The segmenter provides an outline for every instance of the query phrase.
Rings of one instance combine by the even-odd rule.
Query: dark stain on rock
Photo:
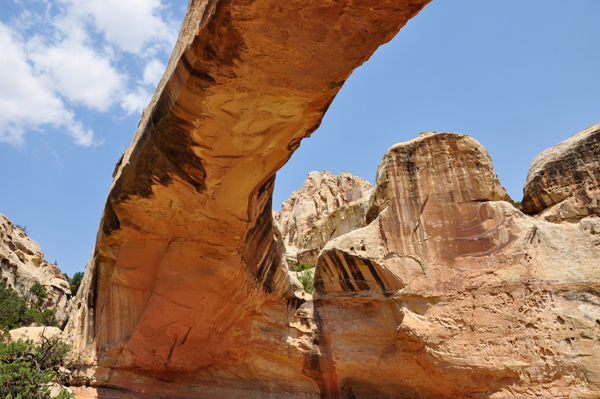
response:
[[[323,319],[324,310],[322,302],[318,300],[313,302],[314,307],[313,320],[316,326],[316,330],[312,350],[303,354],[303,358],[302,373],[314,380],[319,388],[321,399],[339,399],[339,390],[337,380],[337,374],[335,364],[332,357],[330,332],[326,324]]]
[[[343,252],[343,256],[345,261],[348,266],[353,277],[354,282],[357,286],[359,290],[369,290],[369,286],[366,281],[360,269],[357,259],[345,252]]]
[[[262,205],[262,210],[255,223],[246,236],[243,259],[259,286],[267,293],[272,293],[274,290],[274,276],[281,263],[281,257],[278,248],[278,244],[274,237],[272,211],[272,194],[275,176],[271,176],[258,190],[254,201],[258,206]]]

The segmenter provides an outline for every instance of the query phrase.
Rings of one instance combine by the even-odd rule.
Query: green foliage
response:
[[[311,263],[300,263],[293,267],[293,271],[297,272],[297,278],[302,284],[304,288],[307,293],[311,294],[313,293],[314,277],[314,273],[308,272],[316,266]]]
[[[61,384],[66,383],[68,377],[66,373],[61,372],[61,366],[69,349],[67,345],[57,339],[48,339],[42,333],[42,344],[35,346],[31,340],[24,341],[20,340],[6,343],[0,342],[0,397],[15,399],[51,399],[49,383],[55,382]],[[64,390],[55,398],[64,399],[74,398],[74,394]]]
[[[9,287],[0,284],[0,330],[6,331],[33,323],[34,321],[28,312],[30,309],[26,301],[18,295],[18,293]]]
[[[308,294],[312,294],[314,289],[314,274],[307,270],[300,272],[297,275],[298,279],[301,283]]]
[[[83,272],[76,272],[71,280],[71,293],[74,297],[76,295],[81,284],[83,276]]]
[[[519,201],[515,201],[515,207],[520,210],[521,208],[521,202]]]
[[[45,288],[39,281],[35,281],[31,288],[30,287],[30,291],[37,299],[37,303],[40,307],[47,298],[47,292]]]
[[[293,271],[298,272],[300,272],[311,269],[315,267],[315,265],[311,263],[299,263],[299,264],[293,267]]]
[[[37,301],[30,307],[25,299],[21,298],[16,291],[9,287],[0,284],[0,330],[5,331],[25,326],[28,326],[34,323],[50,326],[57,326],[57,322],[55,316],[57,310],[53,309],[40,310],[43,302],[47,297],[47,293],[42,285],[36,282],[39,286],[35,284],[32,286],[31,291],[36,297]]]

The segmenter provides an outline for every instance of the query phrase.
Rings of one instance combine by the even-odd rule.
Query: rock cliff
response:
[[[311,228],[301,233],[298,240],[298,245],[297,258],[298,262],[312,264],[316,263],[317,257],[320,252],[327,242],[344,234],[346,234],[358,228],[366,227],[366,218],[369,206],[370,195],[347,204],[337,209],[321,220],[316,221]],[[374,191],[371,188],[370,192]]]
[[[362,198],[368,198],[374,190],[368,181],[343,171],[336,176],[326,170],[321,173],[315,171],[310,172],[301,189],[295,191],[281,204],[281,212],[273,211],[275,221],[282,234],[284,242],[290,253],[296,253],[296,248],[304,250],[306,257],[299,261],[315,263],[316,256],[311,256],[307,253],[318,253],[320,241],[313,243],[317,235],[331,237],[335,231],[328,231],[326,227],[317,229],[322,233],[313,232],[310,239],[301,238],[306,231],[316,226],[320,221],[333,213],[340,208],[344,208],[352,202]],[[340,230],[336,236],[347,232],[340,226]],[[343,217],[344,213],[338,212],[338,219]]]
[[[319,366],[320,348],[314,344],[316,325],[312,318],[312,303],[285,266],[283,238],[273,226],[271,196],[276,171],[287,161],[303,139],[317,129],[326,110],[348,76],[382,44],[390,40],[430,0],[367,0],[331,2],[191,0],[174,53],[150,105],[146,108],[133,141],[117,165],[100,224],[95,248],[85,274],[67,330],[73,337],[73,361],[78,382],[124,388],[175,397],[190,396],[241,398],[268,395],[272,397],[337,397],[330,369]]]
[[[524,189],[524,196],[521,209],[525,212],[531,214],[536,214],[549,221],[575,221],[588,216],[600,213],[600,167],[600,123],[586,129],[563,142],[543,152],[536,157],[531,164]]]
[[[600,271],[596,265],[600,250],[600,217],[586,217],[578,223],[555,224],[525,215],[514,207],[497,179],[487,152],[474,140],[464,135],[425,133],[411,141],[395,145],[385,155],[380,165],[368,215],[369,225],[330,241],[320,253],[316,267],[314,309],[320,320],[319,328],[322,362],[333,368],[337,386],[349,388],[359,397],[464,398],[598,397],[600,393],[600,344],[596,336],[600,330]],[[598,154],[588,162],[598,162]]]
[[[507,398],[562,397],[593,398],[600,396],[600,320],[599,217],[584,217],[573,223],[553,223],[526,215],[515,208],[495,175],[489,155],[474,139],[458,134],[428,133],[390,148],[380,164],[372,196],[355,210],[365,227],[350,231],[326,243],[317,260],[314,297],[307,294],[286,266],[284,238],[273,222],[271,198],[276,170],[286,162],[303,139],[314,131],[347,76],[428,2],[420,1],[297,2],[192,0],[173,57],[131,144],[116,167],[96,243],[66,331],[72,336],[75,383],[122,389],[164,397],[243,398],[337,398],[341,396],[423,398]],[[81,397],[126,396],[101,388],[80,388]],[[598,162],[597,152],[589,151],[590,162]],[[285,234],[289,244],[297,234]],[[312,228],[307,217],[300,225]]]
[[[69,281],[58,268],[44,259],[44,255],[38,243],[34,241],[20,228],[16,227],[8,218],[0,214],[0,283],[9,286],[17,291],[21,297],[32,300],[31,287],[37,281],[45,287],[48,297],[44,304],[44,309],[55,308],[57,321],[61,324],[65,323],[70,313],[71,308],[70,301],[71,293]]]

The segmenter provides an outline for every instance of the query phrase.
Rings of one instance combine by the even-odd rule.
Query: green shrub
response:
[[[58,326],[55,316],[57,310],[53,309],[40,310],[44,300],[48,297],[45,288],[37,281],[30,290],[38,300],[29,307],[26,300],[20,297],[16,291],[9,287],[0,284],[0,330],[5,331],[21,327],[28,326],[34,323],[50,326]]]
[[[293,271],[298,272],[300,272],[311,269],[315,267],[315,265],[311,263],[299,263],[299,264],[293,267]]]
[[[76,295],[81,284],[83,276],[83,272],[76,272],[71,280],[71,292],[72,296]]]
[[[49,384],[53,382],[61,384],[66,383],[68,375],[60,370],[69,347],[57,339],[48,339],[42,333],[42,344],[35,346],[31,340],[24,341],[20,340],[6,343],[0,342],[0,397],[15,399],[51,399]],[[74,398],[74,394],[64,390],[55,398],[62,399]]]
[[[308,294],[312,294],[313,293],[314,285],[314,274],[307,270],[300,272],[297,275],[298,279],[301,283]]]

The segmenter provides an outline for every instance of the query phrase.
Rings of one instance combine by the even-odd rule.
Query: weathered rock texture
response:
[[[283,236],[285,245],[289,247],[298,247],[298,240],[302,233],[312,228],[316,222],[326,217],[339,208],[361,198],[370,197],[373,189],[369,182],[359,177],[346,172],[341,172],[336,176],[326,170],[321,173],[314,171],[310,172],[301,189],[295,191],[281,204],[281,213],[274,212],[275,220]]]
[[[549,221],[575,221],[587,216],[600,213],[600,204],[598,198],[600,198],[600,123],[586,129],[563,142],[539,154],[531,163],[524,189],[524,196],[521,209],[525,212],[531,214],[536,214]]]
[[[67,330],[73,335],[74,359],[80,381],[166,395],[237,398],[260,397],[303,397],[338,396],[329,370],[319,366],[319,346],[313,345],[315,332],[310,303],[285,266],[283,239],[273,227],[271,196],[275,174],[304,139],[318,127],[327,108],[352,70],[365,61],[379,45],[390,40],[429,0],[370,0],[327,2],[256,0],[191,0],[175,51],[149,107],[144,112],[133,142],[117,165],[100,225],[95,249],[86,271]]]
[[[8,218],[0,214],[0,283],[9,286],[17,291],[21,297],[33,302],[33,296],[29,290],[36,281],[45,286],[48,296],[43,305],[43,309],[55,308],[57,321],[62,324],[68,319],[70,311],[70,300],[71,294],[69,282],[57,266],[45,261],[43,253],[38,243],[34,241],[21,229],[16,227]]]
[[[314,306],[323,369],[329,367],[334,386],[350,388],[359,397],[453,398],[505,398],[560,397],[595,398],[600,396],[600,269],[597,264],[600,254],[600,217],[587,217],[577,223],[555,224],[527,216],[514,208],[494,173],[488,153],[474,140],[464,135],[424,133],[414,140],[393,146],[385,155],[378,169],[375,190],[368,215],[369,225],[330,241],[320,254],[316,268]]]
[[[316,221],[311,228],[301,233],[298,241],[297,260],[301,263],[315,263],[318,255],[327,242],[344,234],[346,234],[358,228],[366,227],[366,218],[369,205],[370,195],[347,204],[337,209],[321,220]]]

